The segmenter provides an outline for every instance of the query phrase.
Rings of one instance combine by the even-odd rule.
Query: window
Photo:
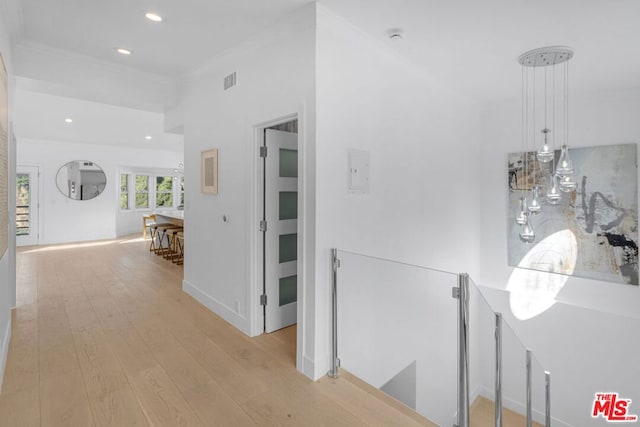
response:
[[[136,203],[135,206],[137,209],[144,208],[149,208],[149,175],[136,175],[135,178]]]
[[[31,227],[30,220],[31,215],[30,212],[31,199],[30,188],[30,177],[28,173],[18,173],[16,180],[16,235],[18,236],[29,235]]]
[[[168,210],[181,208],[184,201],[184,176],[174,176],[171,170],[162,168],[124,167],[119,170],[120,180],[120,186],[117,201],[120,212],[146,211],[157,209]]]
[[[156,176],[156,200],[155,207],[173,207],[173,178],[170,176]]]
[[[179,187],[180,199],[179,207],[184,207],[184,176],[180,176],[179,179]]]
[[[130,209],[129,204],[129,174],[121,174],[120,179],[120,209],[125,210]]]

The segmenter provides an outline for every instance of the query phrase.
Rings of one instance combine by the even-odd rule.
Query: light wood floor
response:
[[[478,397],[471,406],[470,411],[470,423],[472,427],[495,427],[495,403],[491,400],[482,397]],[[526,427],[526,416],[522,415],[503,407],[502,421],[505,427],[519,426]],[[532,427],[543,427],[540,423],[532,422]]]
[[[314,383],[295,370],[295,327],[252,339],[245,336],[181,291],[182,269],[149,253],[146,242],[136,237],[88,244],[24,248],[17,254],[18,306],[13,315],[13,331],[0,403],[0,427],[55,426],[243,426],[266,425],[317,426],[407,426],[434,425],[402,405],[344,372],[338,380],[326,378]]]

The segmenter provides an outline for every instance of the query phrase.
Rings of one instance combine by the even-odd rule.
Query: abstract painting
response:
[[[564,193],[560,203],[553,205],[546,202],[544,196],[549,187],[551,163],[538,163],[534,152],[508,154],[508,190],[509,194],[508,237],[508,261],[510,266],[577,276],[591,279],[635,285],[639,283],[638,266],[638,209],[637,144],[620,144],[616,145],[574,148],[570,149],[577,189],[570,193]],[[525,195],[530,199],[533,185],[538,185],[543,208],[539,214],[530,216],[530,221],[537,237],[533,243],[523,243],[519,238],[520,226],[515,222],[520,196]],[[557,149],[555,159],[557,163],[560,153]]]

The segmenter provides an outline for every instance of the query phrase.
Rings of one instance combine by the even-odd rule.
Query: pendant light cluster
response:
[[[183,163],[179,162],[178,167],[173,169],[174,174],[173,179],[175,181],[177,181],[180,176],[184,176],[184,167]]]
[[[561,46],[553,46],[528,51],[521,55],[518,60],[522,67],[522,172],[524,181],[521,185],[521,195],[515,221],[521,228],[519,235],[522,242],[531,243],[535,241],[535,234],[532,223],[532,217],[542,212],[542,203],[551,206],[558,205],[561,201],[563,193],[571,193],[578,187],[573,176],[573,167],[570,157],[568,139],[568,62],[573,56],[573,51],[569,48]],[[555,153],[556,141],[562,147],[557,163]],[[541,112],[543,115],[542,123],[536,122]],[[543,98],[543,106],[536,102]],[[540,187],[540,181],[544,181],[544,188]],[[537,150],[532,156],[529,151]],[[527,190],[531,183],[531,191]]]

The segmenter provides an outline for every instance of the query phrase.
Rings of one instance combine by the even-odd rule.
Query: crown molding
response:
[[[20,55],[29,54],[55,60],[62,60],[68,63],[72,66],[86,66],[92,68],[98,69],[122,76],[127,76],[152,82],[158,84],[170,86],[175,85],[175,78],[140,70],[135,68],[102,60],[89,56],[62,49],[57,48],[41,43],[30,40],[23,40],[15,46],[14,54],[18,59]],[[20,64],[16,60],[16,73],[20,74]]]
[[[69,51],[30,41],[22,41],[13,51],[13,69],[21,87],[26,90],[81,99],[108,104],[118,105],[141,110],[161,112],[166,108],[176,105],[177,100],[177,87],[175,78],[155,74],[97,59]]]

